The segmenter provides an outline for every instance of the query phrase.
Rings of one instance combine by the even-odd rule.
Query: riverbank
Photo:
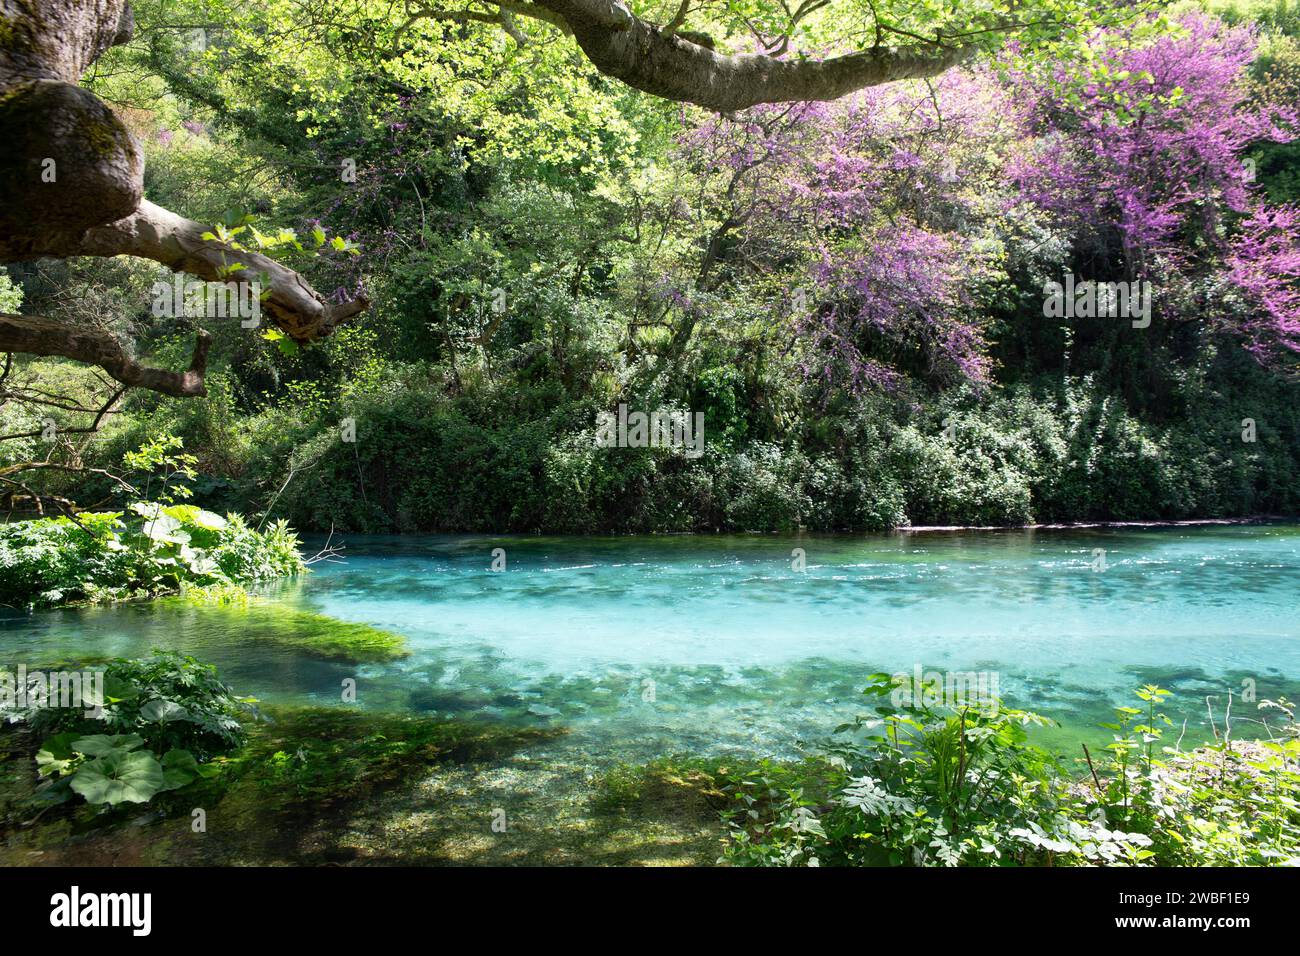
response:
[[[737,841],[743,832],[785,841],[762,821],[779,821],[792,794],[817,815],[834,813],[835,795],[850,779],[832,765],[817,760],[771,761],[755,753],[730,760],[662,759],[643,765],[620,765],[601,772],[551,749],[555,734],[529,736],[340,711],[276,711],[275,722],[255,729],[250,745],[215,781],[161,803],[106,812],[22,809],[31,789],[12,730],[0,737],[0,866],[263,866],[296,865],[371,866],[512,865],[662,866],[776,863]],[[1168,770],[1159,785],[1173,807],[1188,788],[1201,792],[1197,806],[1213,800],[1220,823],[1253,812],[1280,825],[1277,864],[1297,859],[1297,843],[1285,837],[1285,807],[1262,795],[1300,780],[1300,750],[1273,741],[1245,740],[1158,757]],[[1061,798],[1081,807],[1117,801],[1114,769],[1098,750],[1098,768],[1082,767],[1062,782]],[[1132,837],[1083,849],[1074,866],[1120,861],[1124,846],[1141,855],[1151,843]],[[827,843],[798,841],[796,857],[780,856],[781,865],[840,861]],[[1217,852],[1247,852],[1254,839],[1270,840],[1267,824],[1218,844]],[[1033,850],[1033,841],[1000,851],[1028,866],[1054,862]],[[1010,803],[988,807],[990,819],[1015,816]],[[416,731],[417,743],[398,744],[397,730]],[[1056,865],[1066,865],[1064,843],[1055,838]],[[203,811],[203,829],[194,828],[196,806]],[[883,854],[872,865],[890,864]],[[822,830],[804,825],[810,837]]]
[[[1000,525],[935,525],[901,526],[891,530],[897,533],[950,532],[973,531],[1013,531],[1038,530],[1061,531],[1097,529],[1205,527],[1222,526],[1246,526],[1298,522],[1300,518],[1294,515],[1263,514],[1242,517],[1175,520],[1151,520],[1039,523]]]

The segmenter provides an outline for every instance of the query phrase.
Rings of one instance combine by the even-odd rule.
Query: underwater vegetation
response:
[[[30,863],[49,851],[59,859],[79,859],[78,853],[105,853],[116,860],[125,843],[146,856],[141,862],[323,862],[297,845],[310,834],[343,827],[349,814],[381,793],[440,765],[490,761],[562,734],[564,730],[503,728],[335,707],[259,707],[249,698],[236,698],[209,666],[180,655],[160,654],[145,661],[110,661],[104,719],[85,717],[79,709],[47,709],[14,718],[0,732],[0,857],[7,863]],[[221,837],[198,841],[210,829]]]
[[[801,759],[777,760],[753,753],[721,757],[673,756],[592,770],[585,759],[551,747],[569,732],[564,726],[521,727],[338,707],[263,707],[224,686],[211,666],[175,653],[108,663],[103,719],[66,707],[10,714],[0,737],[0,862],[12,864],[98,862],[154,864],[380,863],[545,863],[905,866],[1281,865],[1300,863],[1300,732],[1289,700],[1261,701],[1258,718],[1239,715],[1211,745],[1185,750],[1166,708],[1171,691],[1148,684],[1106,724],[1112,740],[1072,762],[1033,743],[1027,729],[1050,720],[1013,708],[919,701],[900,708],[887,699],[900,678],[878,673],[866,688],[866,713],[827,733],[826,743]],[[1244,722],[1265,739],[1232,739]]]
[[[215,619],[236,642],[265,642],[280,645],[325,660],[355,663],[373,663],[390,661],[408,656],[407,642],[403,636],[361,623],[343,621],[327,616],[275,603],[263,602],[255,596],[242,597],[232,601],[210,602],[187,595],[163,598],[156,602],[160,608],[178,611],[182,620],[203,617],[208,625]]]

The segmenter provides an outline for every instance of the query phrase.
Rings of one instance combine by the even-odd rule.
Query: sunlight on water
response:
[[[1188,717],[1188,738],[1208,736],[1205,695],[1237,694],[1234,715],[1255,716],[1254,705],[1239,699],[1251,680],[1259,698],[1300,693],[1300,529],[1290,526],[927,533],[869,537],[642,537],[589,539],[456,537],[349,538],[344,563],[320,566],[306,579],[268,592],[266,601],[396,631],[409,639],[412,655],[392,664],[356,665],[315,660],[265,640],[266,619],[253,624],[209,609],[141,605],[8,616],[0,623],[9,662],[142,654],[152,647],[178,648],[216,663],[235,689],[269,700],[338,701],[342,679],[357,676],[361,705],[441,715],[572,726],[571,743],[611,759],[735,749],[787,754],[801,741],[820,742],[838,722],[863,710],[859,690],[874,671],[951,670],[996,672],[1005,703],[1051,715],[1068,726],[1047,739],[1062,742],[1088,732],[1140,683],[1155,681],[1176,691],[1178,721]],[[506,570],[491,571],[491,551],[505,549]],[[806,552],[806,570],[791,567],[795,548]]]

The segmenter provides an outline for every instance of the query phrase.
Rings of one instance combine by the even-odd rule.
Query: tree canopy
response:
[[[367,2],[144,0],[131,8],[67,4],[43,23],[67,28],[43,46],[9,31],[5,193],[0,333],[0,482],[29,499],[93,500],[117,453],[167,429],[210,462],[226,507],[272,502],[303,527],[547,530],[892,526],[905,520],[960,521],[1237,513],[1248,507],[1288,508],[1296,420],[1268,410],[1289,407],[1298,341],[1297,25],[1286,3],[1181,2],[1171,7],[1034,6],[999,11],[970,5],[630,6],[626,14],[677,46],[812,77],[843,56],[906,57],[937,72],[821,97],[815,90],[726,109],[712,80],[693,101],[606,70],[555,11]],[[596,455],[591,422],[625,404],[706,414],[709,451],[687,463],[658,448],[620,458]],[[259,292],[256,317],[211,308],[217,290]],[[339,444],[336,420],[364,421],[364,445]],[[1265,443],[1239,450],[1251,420]],[[76,14],[102,27],[76,38]],[[756,95],[733,75],[726,96]],[[306,486],[304,467],[329,476]]]
[[[160,51],[188,37],[212,38],[221,54],[211,66],[298,70],[322,113],[345,106],[351,93],[335,62],[345,59],[392,80],[450,93],[449,109],[464,108],[527,80],[534,62],[511,49],[537,44],[552,48],[542,59],[567,61],[552,79],[572,92],[585,86],[593,97],[609,96],[555,34],[570,37],[590,68],[654,95],[727,113],[760,104],[830,100],[889,81],[933,76],[1012,37],[1026,47],[1082,41],[1098,25],[1134,17],[1138,11],[1070,0],[970,4],[940,0],[880,4],[855,0],[701,3],[628,6],[613,0],[541,0],[535,3],[304,2],[279,0],[262,4],[212,2],[144,4],[144,38],[157,66],[188,94],[238,117],[216,78],[187,76],[187,65],[162,66]],[[47,256],[127,254],[153,260],[209,281],[260,275],[266,308],[275,323],[296,342],[318,340],[369,305],[364,291],[343,302],[331,302],[259,246],[233,241],[143,198],[143,155],[118,118],[77,81],[110,47],[129,42],[137,29],[135,13],[126,1],[61,0],[38,6],[21,3],[8,6],[0,46],[0,132],[10,146],[1,169],[7,186],[0,194],[0,262]],[[181,396],[201,391],[204,351],[200,339],[187,376],[140,375],[114,356],[115,345],[84,330],[69,334],[48,323],[7,315],[0,319],[0,348],[93,361],[116,375]],[[243,121],[265,128],[265,114],[246,110]],[[496,90],[463,92],[467,84]]]

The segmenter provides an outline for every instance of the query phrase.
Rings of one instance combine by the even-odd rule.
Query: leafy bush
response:
[[[0,312],[16,312],[22,304],[23,294],[22,288],[14,284],[6,270],[0,267]]]
[[[281,520],[264,531],[251,530],[238,515],[220,516],[189,505],[164,506],[155,502],[135,502],[124,512],[79,514],[75,521],[65,517],[35,519],[0,526],[0,603],[10,606],[44,606],[89,601],[111,601],[165,593],[186,586],[242,585],[302,571],[304,564],[297,549],[298,539]]]
[[[880,704],[881,718],[862,718],[839,731],[868,730],[864,738],[831,746],[818,790],[826,795],[815,801],[802,782],[773,788],[770,776],[743,782],[737,790],[738,811],[730,816],[731,841],[726,856],[731,862],[758,865],[995,865],[1028,862],[1032,851],[1012,837],[1014,832],[1055,811],[1063,798],[1063,786],[1051,775],[1048,755],[1027,743],[1025,727],[1045,720],[1018,710],[964,708],[949,713],[923,705],[908,713]],[[878,675],[865,694],[888,695],[894,686],[888,675]]]
[[[1158,865],[1198,865],[1223,866],[1300,864],[1300,728],[1294,723],[1294,709],[1287,700],[1261,702],[1260,709],[1279,711],[1286,721],[1277,734],[1265,723],[1270,739],[1232,743],[1230,723],[1216,746],[1186,752],[1166,746],[1158,757],[1154,749],[1172,722],[1157,709],[1170,692],[1148,685],[1136,692],[1142,707],[1118,707],[1116,722],[1105,725],[1115,732],[1108,766],[1083,801],[1085,813],[1104,817],[1108,824],[1143,833],[1152,841],[1151,858]]]
[[[1269,740],[1235,745],[1225,738],[1218,745],[1188,752],[1166,747],[1162,758],[1153,751],[1167,722],[1156,709],[1168,692],[1148,685],[1137,692],[1146,708],[1121,707],[1107,762],[1084,781],[1075,783],[1052,757],[1027,742],[1024,728],[1044,719],[1021,711],[982,707],[940,708],[921,703],[905,712],[885,705],[838,732],[868,730],[867,736],[831,745],[822,759],[793,766],[766,761],[728,787],[733,807],[724,815],[730,833],[723,860],[740,865],[1002,865],[1293,865],[1300,860],[1300,746],[1292,708],[1285,700],[1260,704],[1284,712],[1289,723]],[[889,675],[878,675],[865,694],[879,697],[894,687]]]
[[[789,531],[799,528],[810,503],[803,491],[801,478],[810,471],[810,466],[800,453],[788,454],[770,443],[754,442],[744,451],[726,460],[719,478],[719,496],[724,502],[725,527],[748,531]]]
[[[218,772],[207,760],[240,747],[247,737],[242,721],[255,714],[252,698],[239,698],[217,678],[216,668],[184,655],[163,652],[143,660],[114,660],[105,666],[102,717],[88,717],[81,708],[40,708],[23,715],[35,733],[49,736],[36,755],[37,772],[46,779],[33,798],[44,805],[64,802],[79,794],[89,804],[145,803],[160,792],[177,789]]]
[[[250,528],[238,514],[219,515],[182,501],[192,496],[191,482],[197,477],[195,456],[181,452],[182,439],[164,432],[146,438],[136,450],[124,452],[121,459],[130,473],[139,476],[135,485],[118,477],[114,491],[132,496],[121,512],[82,512],[70,517],[43,518],[0,525],[0,604],[11,606],[41,606],[145,597],[192,587],[226,592],[262,580],[297,573],[304,569],[297,538],[283,520],[264,530]]]
[[[598,448],[593,423],[603,404],[547,385],[527,386],[511,397],[489,383],[466,384],[461,394],[448,396],[433,374],[406,369],[372,394],[291,416],[276,408],[252,420],[235,477],[204,499],[209,507],[236,505],[292,477],[274,507],[297,527],[374,532],[445,532],[640,533],[697,531],[880,530],[911,524],[1015,525],[1034,522],[1184,519],[1260,513],[1290,514],[1300,507],[1300,494],[1290,477],[1300,465],[1300,418],[1291,388],[1235,361],[1224,373],[1235,385],[1189,380],[1179,402],[1189,412],[1158,423],[1090,377],[1026,384],[990,394],[845,398],[827,410],[796,404],[781,428],[705,417],[705,455],[692,461],[668,449]],[[352,415],[358,424],[358,442],[339,442],[337,422]],[[1242,442],[1244,418],[1258,421],[1258,441]]]
[[[36,759],[41,775],[51,777],[46,787],[40,788],[34,798],[42,803],[56,804],[71,799],[73,794],[80,795],[89,804],[114,806],[122,802],[145,803],[161,792],[185,787],[204,774],[191,753],[182,749],[171,749],[158,754],[142,748],[145,741],[137,734],[89,735],[66,733],[47,739]]]
[[[43,708],[32,711],[29,722],[40,733],[90,733],[139,734],[150,749],[185,748],[201,760],[236,748],[246,739],[241,720],[255,714],[254,699],[237,697],[219,678],[214,666],[174,652],[159,652],[146,659],[114,660],[105,665],[103,717],[87,718],[80,709]]]

